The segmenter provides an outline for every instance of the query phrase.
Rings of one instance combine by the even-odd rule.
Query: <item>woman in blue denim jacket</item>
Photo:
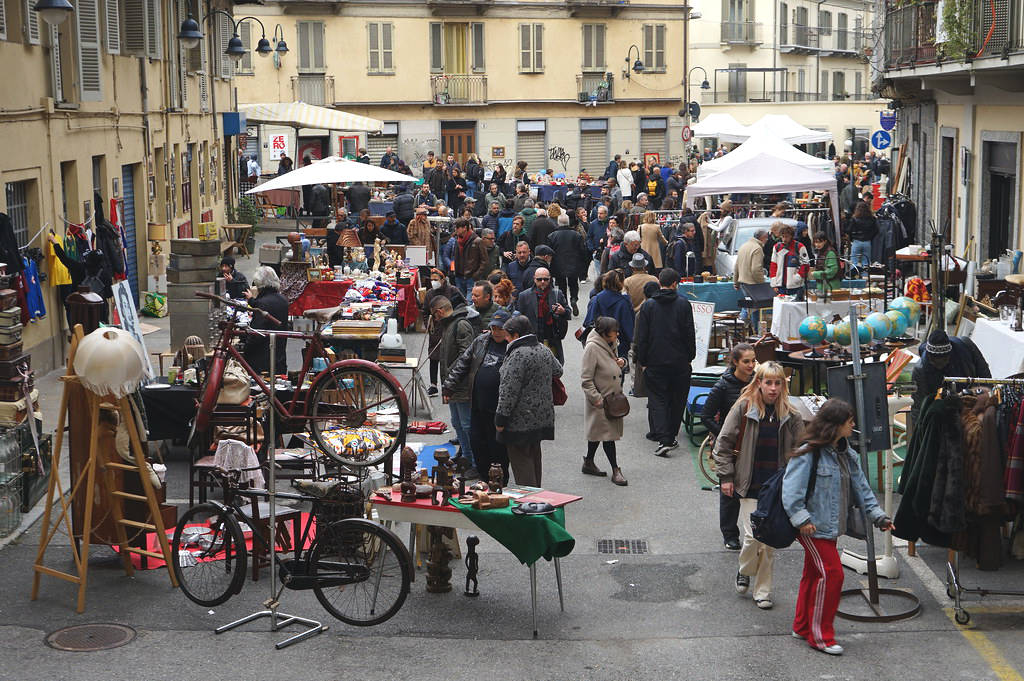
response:
[[[799,529],[798,540],[806,551],[791,635],[806,640],[813,648],[832,655],[841,655],[844,649],[836,642],[833,623],[839,604],[844,575],[836,546],[837,537],[847,531],[847,515],[853,505],[863,508],[871,522],[881,530],[892,530],[892,522],[880,507],[860,467],[858,457],[847,441],[854,428],[854,411],[848,403],[833,398],[824,403],[804,432],[804,443],[792,453],[783,479],[782,504],[793,526]],[[816,450],[820,452],[814,489],[808,498],[807,491]]]

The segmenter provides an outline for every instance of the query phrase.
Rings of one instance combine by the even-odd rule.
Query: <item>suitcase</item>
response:
[[[20,376],[20,368],[26,369],[30,369],[31,357],[31,353],[26,353],[12,359],[4,360],[0,360],[0,379],[10,379]]]
[[[24,398],[24,384],[25,378],[18,376],[11,379],[0,379],[0,401],[9,402],[14,402]],[[27,377],[28,385],[30,392],[34,386],[34,380],[31,374]]]
[[[14,324],[20,323],[21,310],[18,306],[4,310],[0,310],[0,326],[10,326]]]
[[[0,344],[8,344],[20,342],[22,339],[22,334],[23,326],[19,323],[12,326],[6,327],[0,326]]]
[[[17,306],[17,294],[15,290],[8,288],[4,289],[0,289],[0,310],[7,310],[16,306]]]
[[[0,344],[0,360],[9,360],[22,355],[23,344],[22,340],[11,344]]]

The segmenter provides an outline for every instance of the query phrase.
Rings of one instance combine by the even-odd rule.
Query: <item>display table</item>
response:
[[[348,289],[353,285],[354,281],[350,279],[338,281],[316,281],[308,282],[302,292],[289,306],[289,316],[301,317],[305,310],[334,307],[340,305]]]
[[[556,198],[564,199],[565,194],[573,188],[574,184],[541,184],[539,185],[530,185],[537,188],[537,200],[545,202],[550,202]],[[591,196],[595,198],[599,198],[601,194],[602,184],[590,184],[589,188]]]
[[[519,516],[511,513],[510,508],[481,511],[472,511],[474,520],[455,505],[432,505],[430,499],[418,499],[413,503],[401,502],[399,492],[392,492],[389,499],[376,494],[369,498],[380,520],[438,527],[485,531],[530,567],[531,597],[534,637],[537,638],[537,597],[536,560],[542,556],[554,561],[560,604],[564,611],[563,592],[559,559],[572,551],[575,541],[564,528],[564,506],[559,508],[550,516]],[[414,527],[410,534],[410,552],[413,552],[412,538]],[[567,497],[573,501],[581,497]]]
[[[740,310],[739,302],[743,295],[742,291],[735,288],[733,282],[690,283],[686,282],[680,283],[677,288],[678,294],[692,300],[715,303],[715,312],[735,310]],[[861,288],[866,283],[862,280],[846,280],[841,283],[844,288]]]
[[[279,189],[267,191],[262,193],[266,202],[276,207],[284,207],[288,208],[290,216],[298,215],[301,202],[301,194],[300,190],[294,189]]]
[[[188,437],[190,430],[190,422],[195,417],[199,392],[197,387],[181,385],[168,385],[164,383],[155,383],[141,389],[142,398],[147,420],[148,432],[148,440],[152,441],[168,439],[184,440]],[[165,387],[154,387],[161,385]]]
[[[1000,321],[979,318],[970,337],[987,361],[993,378],[1004,378],[1024,372],[1024,332],[1014,332],[1012,324],[1006,324]]]
[[[250,255],[245,245],[246,240],[252,232],[253,226],[249,224],[226,224],[221,227],[223,239],[226,243],[221,251],[225,256],[233,249],[238,249],[240,253],[248,257]]]
[[[800,323],[809,315],[815,315],[825,318],[827,322],[836,313],[844,318],[848,318],[851,301],[847,300],[820,302],[806,302],[785,301],[780,297],[776,297],[773,302],[771,332],[784,343],[802,343],[799,332]],[[869,300],[852,301],[861,315],[865,314],[869,309],[875,311],[884,311],[883,302],[880,297]]]

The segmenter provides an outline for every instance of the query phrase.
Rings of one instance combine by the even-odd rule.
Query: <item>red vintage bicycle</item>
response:
[[[189,442],[193,444],[197,435],[208,432],[222,385],[225,368],[229,360],[235,360],[268,398],[271,410],[279,420],[277,433],[296,433],[308,431],[316,445],[333,460],[348,466],[369,466],[378,464],[403,447],[408,417],[408,402],[404,391],[395,377],[375,363],[359,359],[349,359],[331,362],[322,334],[325,327],[340,317],[342,307],[306,310],[303,316],[314,323],[312,333],[292,331],[274,332],[279,339],[298,339],[306,342],[298,385],[291,391],[279,391],[285,401],[274,395],[264,378],[251,367],[235,346],[234,340],[266,333],[237,324],[235,319],[226,319],[219,324],[220,333],[201,393],[197,414],[193,420]],[[258,314],[277,325],[281,323],[264,311],[214,294],[196,291],[196,295],[242,311]],[[326,361],[326,367],[306,382],[318,357]]]

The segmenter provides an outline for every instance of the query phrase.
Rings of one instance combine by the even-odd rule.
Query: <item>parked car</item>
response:
[[[741,245],[747,242],[757,230],[770,230],[772,224],[779,221],[797,228],[798,221],[788,218],[781,218],[764,217],[762,218],[744,218],[735,221],[729,235],[725,235],[725,239],[719,242],[715,263],[716,267],[716,275],[727,276],[734,274],[737,251]]]

